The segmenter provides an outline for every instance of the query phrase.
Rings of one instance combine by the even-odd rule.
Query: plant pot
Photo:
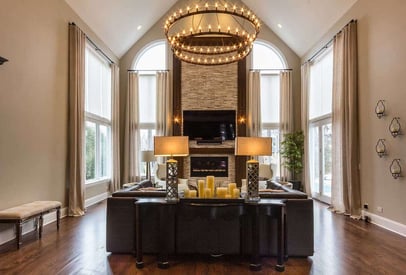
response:
[[[302,185],[300,180],[289,180],[288,182],[292,183],[292,187],[293,185],[292,189],[300,191],[303,191]]]

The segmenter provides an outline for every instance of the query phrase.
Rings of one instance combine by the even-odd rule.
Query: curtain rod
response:
[[[249,71],[291,71],[294,70],[289,68],[287,69],[274,69],[272,68],[268,69],[264,68],[266,69],[249,69]]]
[[[311,62],[323,52],[329,47],[334,40],[335,37],[342,32],[343,29],[350,24],[354,22],[357,22],[357,20],[352,19],[343,27],[323,46],[312,56],[306,61],[303,63]]]
[[[109,63],[114,64],[116,63],[110,58],[109,57],[107,54],[105,54],[103,50],[98,47],[96,43],[92,41],[90,37],[85,33],[86,38],[89,43],[92,44],[92,45],[97,52],[101,52],[100,53],[104,58],[108,60]],[[74,22],[72,22],[68,24],[74,25],[78,27],[80,29]],[[83,33],[83,30],[82,31]]]
[[[167,72],[171,70],[168,69],[162,70],[152,70],[154,69],[140,70],[129,69],[126,71],[131,72],[156,72],[163,71]]]

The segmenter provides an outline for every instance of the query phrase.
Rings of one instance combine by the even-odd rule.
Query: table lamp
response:
[[[268,156],[272,155],[272,139],[269,137],[237,137],[235,140],[235,155],[240,156]],[[258,192],[259,170],[259,162],[253,158],[247,161],[247,195],[246,199],[249,201],[256,201],[260,200]]]
[[[178,190],[177,167],[177,161],[172,157],[177,156],[187,156],[189,153],[189,144],[187,136],[154,136],[154,156],[170,156],[170,159],[166,161],[166,201],[178,200]]]
[[[150,181],[151,181],[151,174],[150,163],[154,161],[155,161],[154,151],[141,151],[141,161],[146,163],[146,179]]]

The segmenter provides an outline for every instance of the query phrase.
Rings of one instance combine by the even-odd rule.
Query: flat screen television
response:
[[[234,140],[236,135],[235,128],[236,130],[236,110],[184,110],[183,113],[183,136],[189,136],[189,140],[219,140],[223,141],[228,140]]]

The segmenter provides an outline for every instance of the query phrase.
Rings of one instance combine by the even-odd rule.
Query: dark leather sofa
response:
[[[222,219],[220,223],[210,226],[209,218],[205,219],[203,214],[198,214],[195,218],[186,216],[177,222],[177,242],[169,245],[169,253],[196,253],[249,254],[251,250],[250,238],[244,238],[249,232],[250,224],[246,222],[242,224],[241,231],[238,224],[232,219]],[[282,199],[286,202],[287,224],[287,252],[289,256],[312,256],[314,251],[313,222],[313,201],[307,198],[306,194],[299,191],[293,190],[276,183],[268,182],[268,188],[283,190],[279,192],[272,192],[260,193],[260,197]],[[146,192],[136,190],[140,188],[135,186],[113,193],[107,202],[107,222],[106,251],[114,253],[134,253],[135,242],[134,238],[135,228],[135,202],[137,198],[150,196],[159,197],[165,197],[165,192],[160,191]],[[159,238],[158,225],[159,215],[153,206],[145,206],[141,212],[142,224],[142,244],[144,253],[155,253],[159,252],[158,242]],[[260,220],[260,255],[276,255],[276,221],[263,216]],[[229,217],[236,216],[241,209],[229,207],[222,209],[218,212],[220,216]],[[215,236],[202,246],[193,241],[195,235],[206,236]],[[174,224],[167,224],[171,228],[175,228]],[[233,244],[224,246],[223,243]],[[178,211],[183,211],[181,206]]]

